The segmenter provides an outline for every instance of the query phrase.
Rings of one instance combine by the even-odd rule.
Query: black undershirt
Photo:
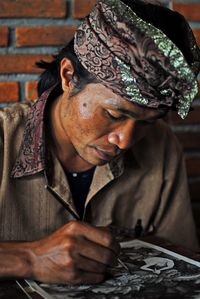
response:
[[[84,213],[84,209],[85,201],[87,197],[92,180],[95,169],[95,167],[87,171],[75,173],[66,172],[68,173],[66,173],[68,181],[72,195],[75,206],[80,217],[81,220],[82,218]]]

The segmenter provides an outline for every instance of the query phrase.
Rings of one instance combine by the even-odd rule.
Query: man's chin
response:
[[[79,156],[86,162],[92,166],[102,166],[108,163],[114,159],[116,158],[116,156],[112,156],[105,153],[101,151],[100,151],[93,147],[93,148],[91,147],[89,152],[85,153],[87,154],[79,153]]]
[[[100,160],[102,161],[97,162],[96,165],[97,166],[102,166],[110,162],[111,161]]]
[[[85,161],[93,166],[102,166],[110,162],[108,160],[96,159],[85,159]]]
[[[108,160],[99,159],[93,158],[92,160],[90,156],[90,158],[83,157],[85,158],[82,157],[83,160],[84,158],[85,162],[86,162],[92,166],[102,166],[110,162],[112,159]]]

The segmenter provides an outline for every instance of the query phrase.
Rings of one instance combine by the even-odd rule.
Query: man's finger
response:
[[[83,236],[87,239],[102,246],[110,248],[113,251],[117,254],[119,253],[119,249],[120,249],[119,245],[111,234],[108,229],[105,228],[105,230],[101,228],[94,227],[82,222],[77,221],[73,221],[68,224],[68,233],[69,233],[73,236],[79,236],[83,237]]]
[[[109,248],[102,246],[96,243],[95,243],[83,238],[80,238],[78,241],[79,254],[84,257],[86,258],[97,262],[108,266],[113,266],[117,264],[117,256],[114,251]]]
[[[83,256],[78,256],[76,259],[76,268],[83,271],[88,272],[99,274],[105,274],[106,272],[107,266],[104,264],[88,258]]]

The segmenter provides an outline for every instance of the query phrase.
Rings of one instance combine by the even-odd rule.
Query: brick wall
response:
[[[57,48],[66,43],[70,40],[81,18],[85,16],[90,10],[96,1],[94,0],[19,0],[0,0],[0,106],[17,102],[31,100],[37,97],[35,86],[38,76],[38,69],[34,66],[35,61],[42,59],[51,60],[51,54],[56,52]],[[169,121],[172,126],[185,150],[186,162],[189,179],[191,196],[194,210],[194,214],[198,228],[199,238],[200,236],[200,99],[197,99],[194,105],[195,109],[185,121],[181,121],[173,112],[169,117]],[[200,44],[200,0],[180,0],[171,2],[170,6],[179,11],[190,21],[197,39]],[[170,1],[163,0],[167,5]]]

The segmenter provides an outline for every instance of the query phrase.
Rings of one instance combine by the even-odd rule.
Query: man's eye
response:
[[[106,113],[108,117],[112,120],[117,121],[126,119],[126,116],[125,115],[121,115],[120,113],[120,115],[116,113],[108,111],[107,109],[106,112]]]

